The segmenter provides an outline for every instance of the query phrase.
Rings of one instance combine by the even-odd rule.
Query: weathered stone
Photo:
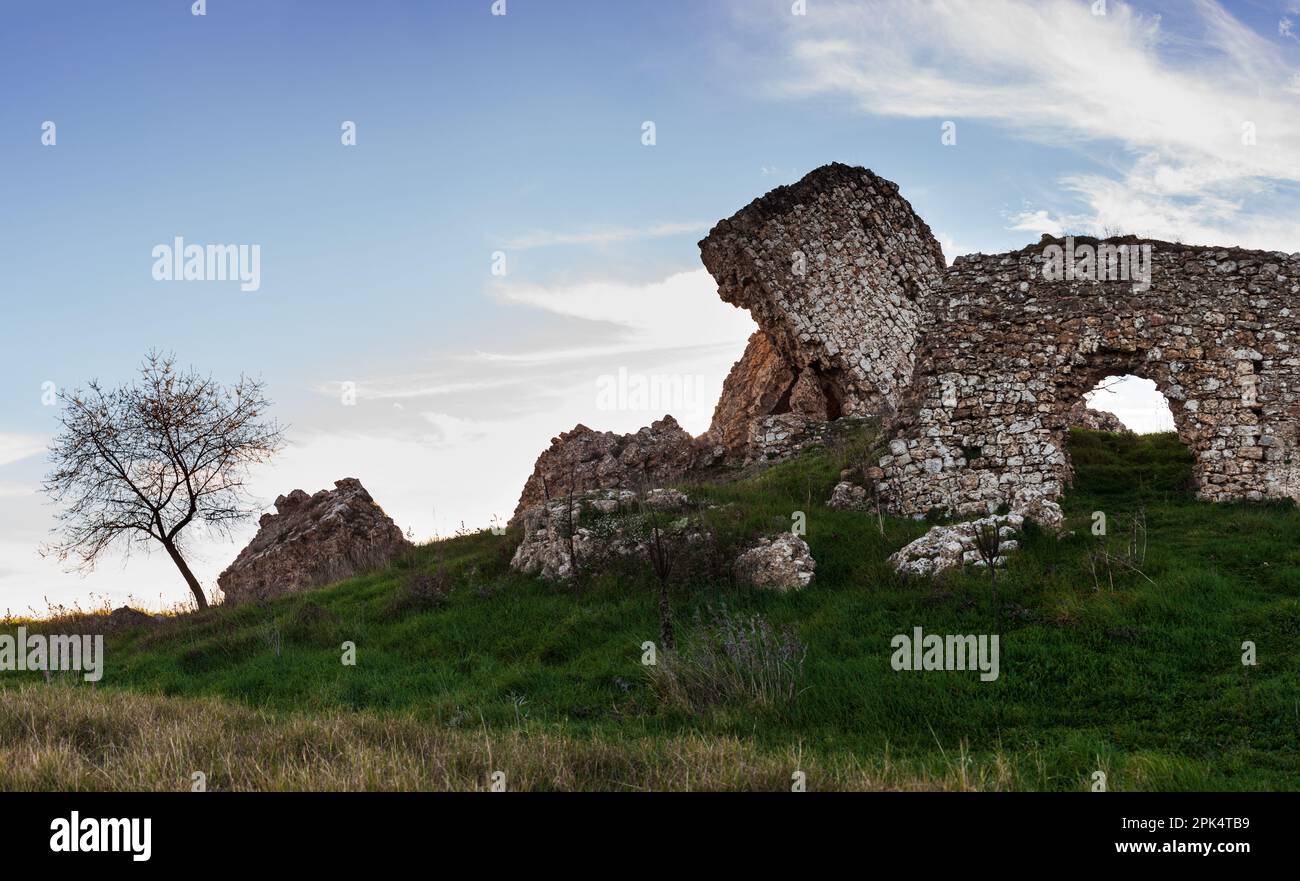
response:
[[[1006,564],[1006,555],[1018,550],[1021,545],[1018,539],[1027,517],[1020,512],[1012,512],[1007,515],[993,515],[946,526],[937,526],[889,557],[889,565],[899,572],[913,576],[934,576],[949,569],[964,567],[988,568],[988,561],[979,549],[979,535],[986,529],[996,529],[998,536],[997,558],[992,561],[996,568]],[[1057,530],[1063,520],[1060,505],[1040,499],[1035,511],[1041,525]]]
[[[671,482],[681,478],[693,467],[700,455],[700,448],[670,415],[633,434],[620,435],[609,432],[597,432],[580,424],[573,430],[553,439],[549,448],[541,454],[525,486],[513,518],[517,520],[526,510],[550,500],[597,490],[636,490]]]
[[[642,508],[661,513],[684,512],[691,502],[686,495],[676,490],[657,488],[647,492],[641,497],[629,490],[603,490],[557,499],[530,508],[522,514],[524,536],[511,561],[512,569],[554,580],[570,580],[578,571],[590,574],[600,571],[613,560],[623,557],[646,557],[647,541]],[[670,516],[658,521],[658,528],[675,540],[694,541],[698,533],[685,517]]]
[[[829,508],[839,510],[867,510],[869,506],[867,488],[848,481],[842,481],[834,487],[831,497],[826,503]]]
[[[912,374],[916,339],[946,265],[940,246],[895,185],[862,168],[833,164],[814,170],[794,185],[779,187],[717,225],[700,244],[702,260],[719,285],[720,297],[749,311],[785,363],[799,390],[798,399],[780,402],[764,416],[795,412],[815,420],[892,411]]]
[[[764,538],[754,547],[741,554],[735,562],[733,570],[738,583],[745,586],[782,592],[803,589],[813,582],[816,565],[806,541],[791,533],[784,533],[774,538]]]
[[[276,514],[263,514],[257,535],[217,580],[227,603],[268,598],[320,587],[387,564],[397,554],[412,547],[400,530],[375,502],[357,479],[348,478],[335,482],[335,490],[322,490],[311,496],[300,489],[275,499]]]
[[[1110,412],[1095,410],[1087,406],[1085,402],[1080,401],[1071,408],[1068,421],[1070,427],[1113,433],[1132,433],[1117,416]]]
[[[960,257],[946,275],[933,322],[919,340],[916,370],[892,431],[891,455],[880,463],[886,477],[879,484],[892,512],[920,514],[935,508],[956,513],[987,513],[1008,502],[1014,508],[1032,496],[1058,498],[1073,477],[1065,442],[1077,403],[1104,377],[1130,374],[1151,380],[1168,400],[1178,434],[1195,458],[1194,473],[1201,499],[1215,501],[1300,497],[1300,348],[1296,347],[1300,318],[1293,309],[1300,259],[1268,252],[1209,248],[1133,238],[1067,241],[1047,237],[1038,245],[1007,254]],[[1150,280],[1049,280],[1043,271],[1048,247],[1149,253]],[[1257,271],[1263,263],[1278,267],[1274,272]]]
[[[642,504],[646,507],[658,510],[671,510],[685,508],[689,503],[689,499],[686,494],[678,490],[669,488],[659,488],[648,491],[642,498]]]
[[[735,364],[726,379],[706,437],[709,444],[718,447],[726,458],[742,460],[747,456],[751,425],[756,421],[773,413],[789,394],[795,382],[796,374],[773,347],[766,334],[760,329],[751,336],[742,358]]]

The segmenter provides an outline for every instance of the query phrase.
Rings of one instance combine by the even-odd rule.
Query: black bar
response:
[[[514,793],[448,794],[384,793],[131,793],[1,794],[6,857],[56,866],[111,865],[128,872],[153,866],[210,868],[256,864],[260,853],[299,867],[333,870],[405,860],[446,867],[449,857],[508,867],[515,860],[534,867],[592,858],[608,849],[612,866],[632,867],[655,854],[676,864],[702,848],[734,864],[820,858],[839,850],[859,866],[889,856],[916,855],[930,864],[990,859],[998,865],[1030,864],[1043,858],[1091,859],[1166,856],[1210,858],[1216,866],[1241,855],[1286,858],[1295,854],[1294,818],[1300,794],[939,794],[919,793],[843,794],[633,794],[577,795]],[[70,819],[74,810],[80,818],[150,818],[150,859],[136,862],[130,853],[52,852],[52,822]],[[1245,846],[1245,852],[1161,852],[1178,844]],[[1119,846],[1154,846],[1155,854],[1119,853]]]

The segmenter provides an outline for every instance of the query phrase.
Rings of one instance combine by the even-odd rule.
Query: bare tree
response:
[[[183,556],[183,529],[198,520],[217,533],[227,533],[233,524],[255,513],[244,486],[248,466],[266,461],[283,446],[282,430],[276,422],[258,420],[268,406],[262,382],[243,377],[229,388],[191,370],[178,371],[173,356],[151,351],[140,367],[139,381],[111,390],[92,380],[87,389],[59,393],[61,430],[50,447],[53,470],[45,477],[44,490],[60,506],[58,540],[42,548],[62,561],[75,560],[74,569],[91,570],[100,554],[113,546],[150,548],[156,542],[162,545],[180,571],[200,608],[207,608],[206,596]]]

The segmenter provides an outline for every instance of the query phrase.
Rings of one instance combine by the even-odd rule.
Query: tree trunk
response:
[[[180,571],[193,594],[199,609],[208,609],[208,603],[198,580],[193,574],[173,542],[164,542],[164,546],[175,564]]]

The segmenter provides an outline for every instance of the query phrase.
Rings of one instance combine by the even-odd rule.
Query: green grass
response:
[[[1057,789],[1083,789],[1094,770],[1106,770],[1110,789],[1300,789],[1300,513],[1291,505],[1209,505],[1192,498],[1190,457],[1173,435],[1138,436],[1075,432],[1070,443],[1077,483],[1064,502],[1072,533],[1060,539],[1033,530],[998,580],[1000,608],[994,609],[986,572],[957,572],[933,582],[902,580],[885,559],[929,524],[876,516],[826,510],[823,505],[843,466],[871,452],[867,430],[809,455],[730,482],[688,488],[694,500],[719,506],[703,513],[727,548],[757,533],[789,529],[793,512],[804,511],[818,579],[803,593],[757,595],[698,574],[673,586],[677,620],[684,626],[696,612],[719,606],[793,627],[807,650],[801,690],[793,701],[757,705],[733,700],[690,714],[660,703],[640,661],[642,643],[659,635],[653,583],[646,567],[627,566],[587,581],[582,592],[511,573],[507,564],[519,535],[480,533],[426,546],[398,567],[308,594],[177,617],[159,626],[109,635],[107,668],[94,700],[125,691],[185,699],[219,698],[295,724],[345,715],[505,737],[527,734],[605,749],[658,750],[673,742],[728,743],[786,768],[793,754],[825,767],[871,766],[880,785]],[[890,638],[918,626],[933,634],[1001,634],[1001,677],[987,684],[972,673],[892,671]],[[1090,534],[1094,510],[1107,513],[1110,550],[1118,552],[1134,514],[1145,515],[1147,554],[1138,571],[1113,566],[1111,576],[1095,576],[1088,558],[1102,540]],[[444,602],[423,611],[394,606],[409,572],[439,570],[451,588]],[[578,781],[572,788],[637,786],[624,769],[617,779]],[[1257,644],[1258,667],[1241,665],[1241,643]],[[339,663],[344,640],[356,643],[357,665]],[[40,682],[39,677],[9,673],[0,685]],[[908,771],[896,779],[882,771],[893,764]]]

